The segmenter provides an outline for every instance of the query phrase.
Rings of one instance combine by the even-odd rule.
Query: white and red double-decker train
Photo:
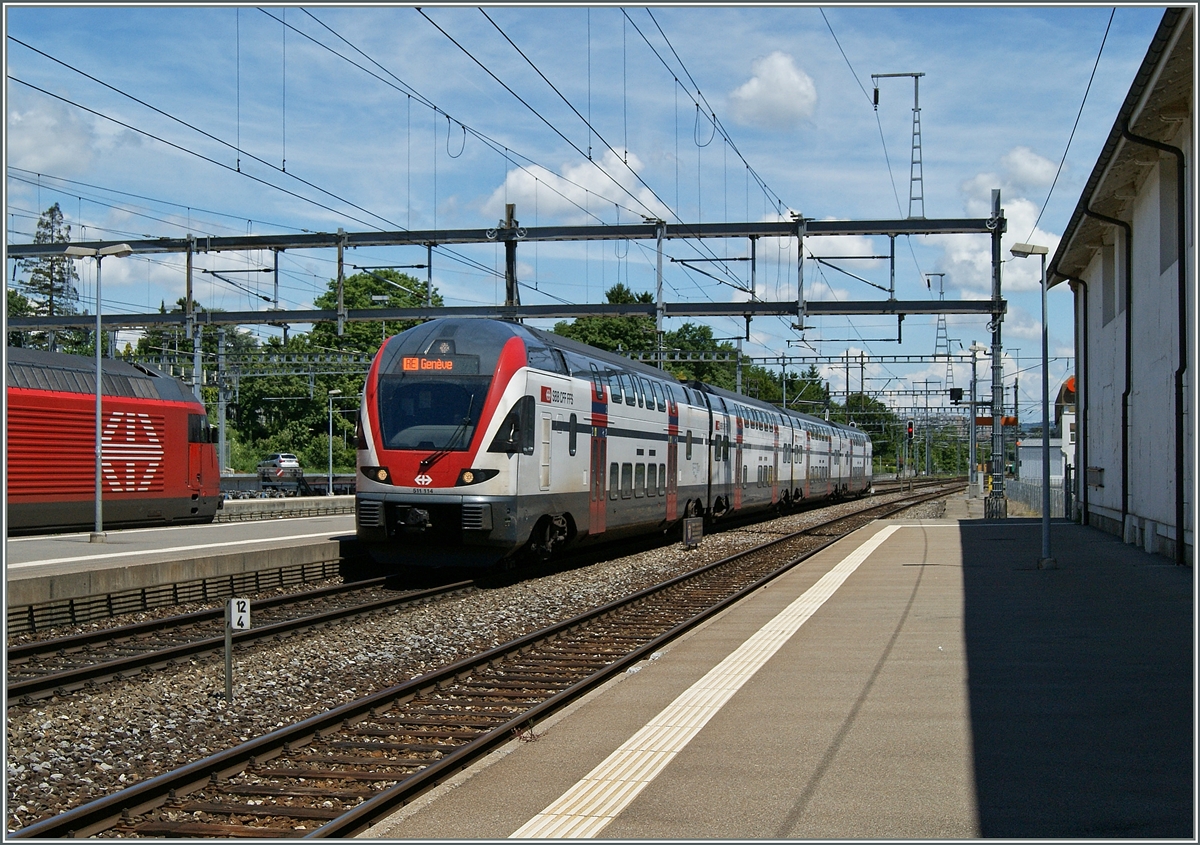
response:
[[[220,475],[205,408],[182,383],[159,372],[115,360],[104,361],[101,437],[103,524],[108,528],[212,522],[220,501]],[[95,525],[95,360],[79,356],[10,347],[6,351],[6,452],[7,531],[12,534],[86,529]]]
[[[358,433],[357,536],[378,559],[434,565],[495,563],[527,552],[543,558],[566,546],[668,529],[690,515],[717,520],[730,514],[788,508],[803,501],[868,493],[872,483],[872,442],[862,431],[789,411],[699,382],[680,383],[663,371],[522,324],[484,319],[437,319],[390,338],[374,358],[365,386]]]

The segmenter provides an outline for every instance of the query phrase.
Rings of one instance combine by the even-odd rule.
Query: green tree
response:
[[[37,313],[51,316],[75,314],[78,295],[75,284],[78,280],[78,273],[73,259],[65,256],[45,256],[26,260],[21,263],[23,270],[30,274],[25,286],[37,308]],[[56,203],[42,214],[37,224],[34,244],[66,243],[70,241],[71,226],[65,224],[60,205]]]
[[[346,309],[399,308],[413,308],[426,306],[427,283],[392,269],[382,269],[362,272],[346,277],[343,284],[343,302]],[[308,339],[311,346],[322,349],[374,353],[380,347],[383,336],[396,334],[417,324],[417,320],[385,322],[381,325],[371,322],[345,322],[343,335],[338,336],[336,322],[319,322],[314,325]],[[314,307],[322,309],[337,310],[337,282],[334,278],[329,284],[327,291],[314,300]],[[434,288],[431,299],[433,306],[440,307],[444,304],[442,296]],[[387,296],[386,301],[375,301],[373,297]]]
[[[578,318],[571,322],[561,321],[552,328],[555,333],[610,352],[629,352],[650,351],[654,349],[656,332],[654,319],[645,316],[611,317],[588,316]],[[635,294],[624,284],[618,283],[605,292],[608,304],[653,304],[654,298],[650,292]]]
[[[35,312],[35,304],[25,296],[12,288],[6,288],[7,300],[6,304],[8,318],[15,317],[33,316]],[[26,333],[19,331],[9,331],[6,345],[20,347],[25,345]]]

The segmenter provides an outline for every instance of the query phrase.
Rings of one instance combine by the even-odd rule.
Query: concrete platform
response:
[[[90,543],[87,533],[8,538],[5,547],[6,604],[11,614],[15,608],[122,593],[165,585],[216,578],[249,572],[306,566],[345,558],[354,543],[354,516],[345,514],[218,524],[109,531],[105,543]]]
[[[1194,574],[1091,529],[1059,522],[1052,527],[1057,570],[1039,570],[1040,524],[1037,520],[944,521],[878,522],[838,543],[572,707],[364,834],[368,838],[473,839],[576,837],[647,839],[1194,837]]]

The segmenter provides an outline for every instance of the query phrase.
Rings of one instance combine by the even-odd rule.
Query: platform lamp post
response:
[[[342,390],[338,389],[332,389],[328,391],[329,404],[328,461],[328,482],[327,495],[333,496],[333,450],[332,446],[333,440],[333,405],[334,397],[342,395]]]
[[[92,248],[72,245],[65,248],[64,255],[75,257],[92,257],[96,259],[95,326],[95,442],[94,446],[95,458],[94,529],[88,540],[94,543],[105,542],[106,537],[103,531],[102,466],[102,402],[103,390],[101,313],[102,309],[101,278],[101,264],[104,257],[111,256],[124,257],[133,254],[132,246],[122,243],[99,248]]]
[[[971,466],[969,476],[972,498],[976,493],[976,487],[979,483],[977,468],[978,458],[977,433],[977,372],[976,368],[978,355],[987,353],[987,348],[977,342],[973,341],[970,349],[972,361],[972,376],[970,406],[970,426],[969,449]]]
[[[1010,249],[1011,254],[1017,257],[1039,256],[1041,261],[1040,289],[1041,293],[1041,343],[1042,365],[1042,550],[1038,565],[1040,569],[1057,569],[1056,561],[1051,555],[1050,532],[1050,464],[1049,387],[1046,258],[1049,249],[1044,246],[1019,243],[1013,245]]]

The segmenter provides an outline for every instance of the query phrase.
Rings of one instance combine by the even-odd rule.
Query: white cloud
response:
[[[1052,161],[1035,153],[1028,147],[1018,146],[1005,155],[1001,161],[1014,188],[1048,188],[1054,181],[1056,166]]]
[[[817,98],[814,81],[802,70],[797,68],[791,56],[775,51],[765,58],[757,59],[753,65],[753,77],[729,95],[733,118],[740,124],[775,130],[793,129],[813,114]]]
[[[57,102],[46,102],[26,111],[9,110],[7,133],[9,164],[36,172],[73,175],[85,172],[92,163],[96,144],[96,133],[92,122],[65,105]]]
[[[559,219],[570,225],[594,224],[596,220],[587,211],[609,220],[613,219],[614,201],[624,209],[634,209],[638,215],[647,214],[667,219],[668,211],[654,197],[651,191],[638,181],[635,174],[643,169],[642,161],[632,153],[628,153],[628,166],[610,149],[602,159],[564,166],[561,176],[537,165],[508,171],[504,183],[493,191],[481,208],[485,217],[500,220],[504,215],[504,203],[516,203],[517,219],[527,226],[534,225],[535,209],[538,222],[544,225],[547,219]],[[626,210],[622,216],[622,222],[641,222]]]
[[[1001,204],[1007,223],[1007,230],[1002,239],[1001,289],[1004,294],[1039,290],[1040,286],[1040,260],[1035,256],[1014,259],[1009,250],[1014,243],[1025,242],[1048,247],[1047,261],[1052,257],[1061,237],[1036,226],[1043,201],[1028,199],[1029,192],[1048,189],[1054,178],[1055,164],[1019,145],[1001,158],[1004,175],[985,171],[963,182],[960,187],[967,217],[985,218],[991,215],[993,189],[1000,188]],[[983,298],[990,295],[992,283],[991,240],[988,236],[934,235],[928,241],[942,245],[944,253],[936,271],[947,273],[947,288],[959,290],[964,298]]]

